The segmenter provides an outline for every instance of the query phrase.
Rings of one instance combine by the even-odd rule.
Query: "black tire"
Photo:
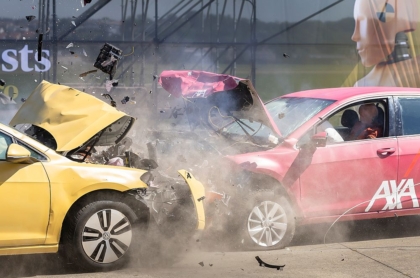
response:
[[[63,257],[75,267],[90,271],[106,271],[118,269],[122,267],[127,263],[137,244],[144,227],[139,223],[137,216],[127,204],[119,201],[101,200],[88,203],[81,206],[69,215],[63,227],[62,238],[62,245],[59,250]]]
[[[295,219],[293,211],[289,201],[285,197],[276,195],[273,193],[265,193],[257,195],[248,207],[243,215],[244,239],[244,244],[249,248],[253,250],[271,250],[284,248],[289,245],[295,233]]]

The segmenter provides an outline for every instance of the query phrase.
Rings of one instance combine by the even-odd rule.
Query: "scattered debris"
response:
[[[50,28],[49,26],[45,32],[45,34],[49,33],[50,32]]]
[[[0,79],[0,86],[5,86],[6,82],[2,79]]]
[[[128,101],[129,103],[130,97],[126,96],[127,97],[124,97],[121,101],[122,104],[126,104]]]
[[[87,57],[88,56],[85,50],[83,48],[83,54]]]
[[[196,242],[200,242],[199,238],[198,240],[197,238]]]
[[[63,68],[67,70],[68,70],[68,68],[64,66],[60,66]]]
[[[113,99],[110,94],[100,94],[105,97],[105,98],[110,100],[110,103],[112,107],[116,107],[116,103]]]
[[[287,53],[283,53],[283,57],[286,58],[290,58],[290,57]]]
[[[25,102],[27,100],[25,98],[21,98],[21,102]]]
[[[196,200],[199,202],[205,199],[205,196],[203,196],[199,198]]]
[[[79,74],[79,77],[84,77],[88,75],[89,74],[97,72],[97,70],[92,70]]]
[[[344,261],[344,257],[343,259],[340,261]]]
[[[108,92],[110,92],[111,88],[114,87],[118,86],[118,80],[107,80],[105,83],[105,87]]]
[[[70,51],[70,54],[74,55],[76,53],[74,51]]]
[[[258,262],[260,266],[260,267],[275,268],[278,270],[284,270],[282,269],[286,266],[284,265],[274,265],[268,264],[263,261],[258,257],[260,256],[257,256],[255,257]]]
[[[99,54],[94,64],[94,67],[99,69],[103,72],[110,75],[110,79],[111,81],[116,71],[117,66],[118,62],[122,57],[122,50],[119,49],[111,44],[105,43],[105,44],[101,49]]]
[[[42,53],[43,37],[43,33],[41,33],[38,35],[38,39],[37,54],[37,61],[41,61]]]
[[[66,47],[67,48],[73,47],[75,45],[73,43],[69,43]]]
[[[153,75],[153,81],[155,81],[158,77],[158,75]]]
[[[191,173],[187,173],[187,180],[188,178],[191,179],[192,178],[190,174]]]
[[[214,264],[209,264],[210,267],[214,266],[212,265]]]
[[[28,15],[30,16],[26,16],[27,21],[29,22],[35,19],[37,17],[33,15]]]
[[[150,90],[149,94],[152,94],[152,91]]]
[[[71,21],[72,25],[76,26],[75,21]]]
[[[91,2],[92,0],[81,0],[81,4],[83,8],[86,4],[92,3]]]
[[[199,265],[202,265],[200,266],[204,267],[204,263],[202,262],[200,262]]]
[[[165,113],[165,111],[164,110],[160,110],[160,113]]]

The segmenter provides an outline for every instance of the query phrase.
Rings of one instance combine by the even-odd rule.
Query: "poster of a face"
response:
[[[419,8],[420,2],[416,0],[356,0],[354,7],[354,15],[355,25],[354,32],[351,38],[356,44],[356,48],[362,65],[367,68],[372,68],[366,75],[355,82],[354,86],[385,86],[408,87],[420,87],[419,63],[420,59],[416,56],[416,33],[418,22]]]

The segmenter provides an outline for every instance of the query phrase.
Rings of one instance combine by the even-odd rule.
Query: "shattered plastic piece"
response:
[[[0,86],[5,86],[6,82],[2,79],[0,79]]]
[[[75,53],[74,51],[70,51],[70,52],[73,56]]]
[[[258,257],[260,256],[257,256],[255,257],[261,267],[274,268],[276,268],[278,270],[284,270],[282,269],[286,266],[284,265],[274,265],[268,264],[263,261]]]
[[[63,68],[67,70],[68,70],[68,68],[64,66],[60,66]]]
[[[21,102],[25,102],[27,100],[25,98],[21,98]]]
[[[75,21],[71,21],[72,25],[76,26]]]
[[[91,3],[92,0],[81,0],[81,3],[82,7],[87,6],[85,5]]]
[[[98,71],[96,70],[92,70],[79,74],[79,77],[84,77],[91,73],[94,73]]]
[[[158,75],[153,75],[153,81],[155,81],[158,77]]]
[[[205,196],[203,196],[199,198],[196,200],[199,202],[205,199]]]
[[[48,27],[45,33],[46,34],[50,32],[50,27]]]
[[[108,92],[110,92],[110,91],[112,87],[116,87],[118,84],[118,80],[107,80],[105,83],[105,87]]]
[[[202,262],[200,262],[199,265],[202,265],[200,266],[204,267],[204,263]]]
[[[122,104],[126,104],[130,99],[127,95],[126,97],[124,97],[121,101]]]
[[[69,43],[66,47],[67,48],[73,47],[75,45],[73,43]]]
[[[286,58],[290,58],[290,57],[287,53],[283,53],[283,57]]]
[[[149,94],[152,94],[152,91],[150,90]]]
[[[116,107],[116,103],[113,99],[110,94],[100,94],[105,97],[105,98],[110,100],[110,103],[112,107]]]
[[[94,67],[99,69],[103,72],[110,75],[110,79],[112,79],[116,71],[117,65],[118,65],[118,61],[122,58],[122,50],[119,49],[111,44],[105,43],[105,44],[101,49],[99,54],[94,64]]]
[[[160,109],[160,113],[165,113],[165,111],[161,110]]]
[[[30,16],[26,16],[27,21],[29,22],[36,18],[36,16],[32,15],[28,15]]]
[[[83,54],[87,57],[88,56],[85,50],[83,48]]]

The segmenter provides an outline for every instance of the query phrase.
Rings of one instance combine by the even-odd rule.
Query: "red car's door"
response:
[[[420,189],[419,185],[420,181],[420,115],[418,111],[420,111],[420,97],[408,96],[406,97],[397,97],[396,101],[398,109],[397,116],[400,120],[396,121],[399,123],[397,127],[400,156],[400,161],[398,173],[398,177],[397,190],[395,190],[395,209],[406,209],[419,208]]]
[[[386,194],[389,187],[376,194],[381,187],[388,186],[389,182],[397,180],[398,156],[397,138],[387,138],[370,139],[355,141],[350,141],[319,148],[315,151],[311,164],[301,176],[301,200],[306,216],[311,217],[333,215],[338,215],[355,206],[348,214],[381,210],[386,206],[387,198],[381,198],[381,194]]]
[[[382,121],[383,133],[380,138],[336,142],[316,149],[313,155],[311,163],[301,175],[300,179],[301,189],[301,201],[305,215],[311,217],[334,215],[339,215],[347,211],[348,214],[379,211],[393,209],[393,190],[397,181],[398,164],[399,160],[398,153],[398,144],[394,127],[394,119],[392,106],[392,99],[383,98],[369,101],[376,105],[378,110],[390,112],[388,113],[382,112]],[[346,110],[358,111],[359,107],[367,101],[352,104],[328,118],[333,123],[335,115],[341,115]],[[335,128],[344,128],[339,123]],[[350,140],[344,136],[343,139]]]

